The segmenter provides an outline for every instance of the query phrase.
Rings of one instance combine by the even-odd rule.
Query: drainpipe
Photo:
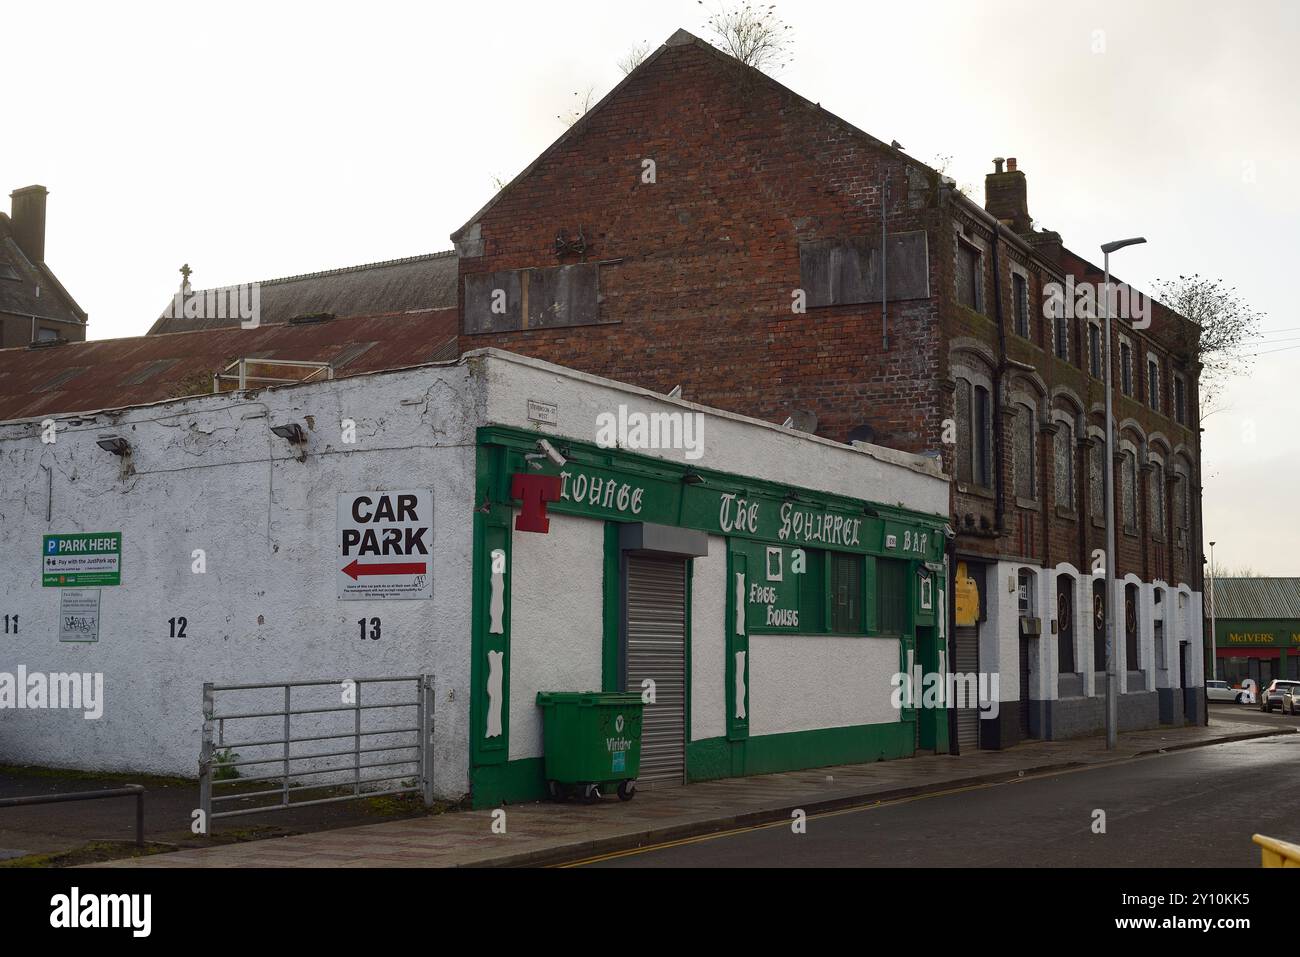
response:
[[[1007,366],[1007,354],[1001,290],[1001,275],[999,249],[1001,234],[1001,223],[994,221],[993,228],[992,258],[994,285],[995,315],[998,332],[999,351],[998,362],[994,377],[993,415],[996,487],[995,492],[995,531],[1000,533],[1004,530],[1005,508],[1005,484],[1003,478],[1003,447],[1004,443],[1002,385]]]
[[[947,674],[955,673],[956,652],[955,639],[956,617],[955,613],[956,597],[956,531],[953,535],[945,536],[945,557],[948,580],[946,584],[946,625],[945,629],[947,641],[946,656]],[[957,712],[950,704],[947,710],[949,754],[960,755],[960,749],[958,741]]]

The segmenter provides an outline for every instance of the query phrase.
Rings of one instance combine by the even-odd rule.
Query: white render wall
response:
[[[203,682],[248,683],[293,679],[436,674],[435,789],[451,798],[467,792],[471,544],[477,385],[465,367],[452,365],[309,384],[237,397],[206,397],[84,417],[62,416],[54,444],[40,442],[40,422],[0,424],[0,612],[19,616],[21,631],[0,643],[0,672],[103,672],[105,705],[99,721],[58,710],[0,710],[0,762],[195,776],[200,749]],[[339,601],[336,592],[336,503],[339,492],[409,488],[433,490],[433,597],[427,600]],[[58,642],[59,588],[41,586],[39,547],[44,533],[122,531],[122,585],[102,588],[99,643]],[[96,447],[96,437],[122,435],[132,444],[134,474],[121,478],[118,458]],[[309,436],[304,463],[269,426],[286,422],[305,423]],[[381,618],[381,639],[360,640],[357,620]],[[341,443],[340,420],[356,420],[356,444]],[[186,638],[170,638],[169,618],[187,617]],[[192,573],[193,549],[206,552],[206,574]],[[47,472],[52,469],[52,501],[47,502]]]
[[[901,714],[891,703],[892,677],[900,671],[899,640],[886,638],[834,636],[753,635],[749,640],[749,706],[750,734],[761,735],[868,724],[899,722]]]
[[[539,691],[598,691],[602,689],[604,521],[551,513],[548,534],[516,532],[512,535],[511,631],[509,671],[510,689],[509,760],[543,756],[542,713],[535,700]]]
[[[726,606],[726,539],[720,536],[708,536],[709,555],[693,559],[693,584],[691,614],[691,718],[690,739],[696,741],[724,736],[726,732],[725,671],[726,660],[725,612]]]

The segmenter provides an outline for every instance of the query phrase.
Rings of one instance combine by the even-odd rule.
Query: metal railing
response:
[[[200,803],[203,833],[209,833],[213,819],[390,795],[420,793],[426,808],[433,803],[433,756],[434,676],[426,675],[394,677],[327,679],[232,685],[203,684],[203,735],[200,759]],[[276,690],[273,705],[247,704],[248,709],[218,714],[217,695],[256,699]],[[332,686],[341,689],[340,705],[302,707],[301,695],[308,689],[322,690]],[[415,699],[372,700],[366,689],[400,689],[404,684],[414,687]],[[276,787],[214,793],[218,789],[276,781]],[[244,776],[237,769],[278,765],[275,773]],[[362,777],[364,770],[405,768],[404,772]],[[363,728],[366,713],[389,718],[373,727]],[[332,719],[351,716],[350,728],[333,730]],[[259,800],[254,806],[214,810],[214,806]],[[317,791],[335,792],[322,797],[294,799]],[[234,725],[234,740],[227,739],[227,723]],[[294,690],[300,692],[299,707],[294,707]],[[398,784],[367,791],[364,786]],[[363,755],[381,756],[383,760],[362,760]],[[327,750],[301,751],[303,745]],[[255,754],[247,760],[238,748]],[[343,739],[351,746],[336,750]],[[324,777],[320,784],[304,781]]]
[[[134,797],[136,802],[136,847],[144,847],[144,802],[145,788],[135,783],[118,788],[5,798],[0,798],[0,808],[49,804],[119,797]]]

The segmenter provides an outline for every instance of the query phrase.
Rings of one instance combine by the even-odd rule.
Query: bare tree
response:
[[[1195,274],[1172,280],[1157,280],[1154,286],[1156,297],[1165,305],[1188,319],[1197,328],[1182,331],[1176,345],[1189,358],[1202,364],[1199,387],[1201,417],[1208,415],[1215,400],[1219,398],[1229,379],[1248,370],[1253,359],[1247,347],[1259,337],[1259,325],[1265,314],[1254,309],[1231,287],[1225,286],[1221,280],[1211,280]]]
[[[648,42],[642,41],[632,47],[626,55],[616,63],[624,75],[629,74],[643,62],[649,54],[651,49]]]
[[[792,59],[790,29],[775,12],[775,5],[752,4],[747,0],[738,6],[728,5],[725,1],[706,18],[705,25],[712,38],[713,44],[739,61],[763,72],[776,73],[789,65]]]
[[[1259,578],[1268,577],[1248,566],[1242,566],[1236,567],[1224,564],[1220,561],[1207,562],[1207,574],[1217,580],[1239,578]]]
[[[567,127],[572,127],[595,103],[594,86],[588,86],[585,91],[575,91],[573,95],[575,99],[573,108],[569,112],[562,114],[557,114],[556,118],[562,122]]]

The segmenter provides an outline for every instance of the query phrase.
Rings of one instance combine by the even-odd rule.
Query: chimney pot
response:
[[[14,239],[27,258],[34,263],[44,263],[47,189],[39,184],[14,190],[10,195]]]
[[[1004,159],[1001,157],[994,157],[993,161],[995,168],[995,172],[999,173],[1003,172],[1003,167]]]
[[[1017,160],[1013,157],[1008,157],[1006,163],[1007,161],[1007,172],[1015,172],[1017,169]]]

